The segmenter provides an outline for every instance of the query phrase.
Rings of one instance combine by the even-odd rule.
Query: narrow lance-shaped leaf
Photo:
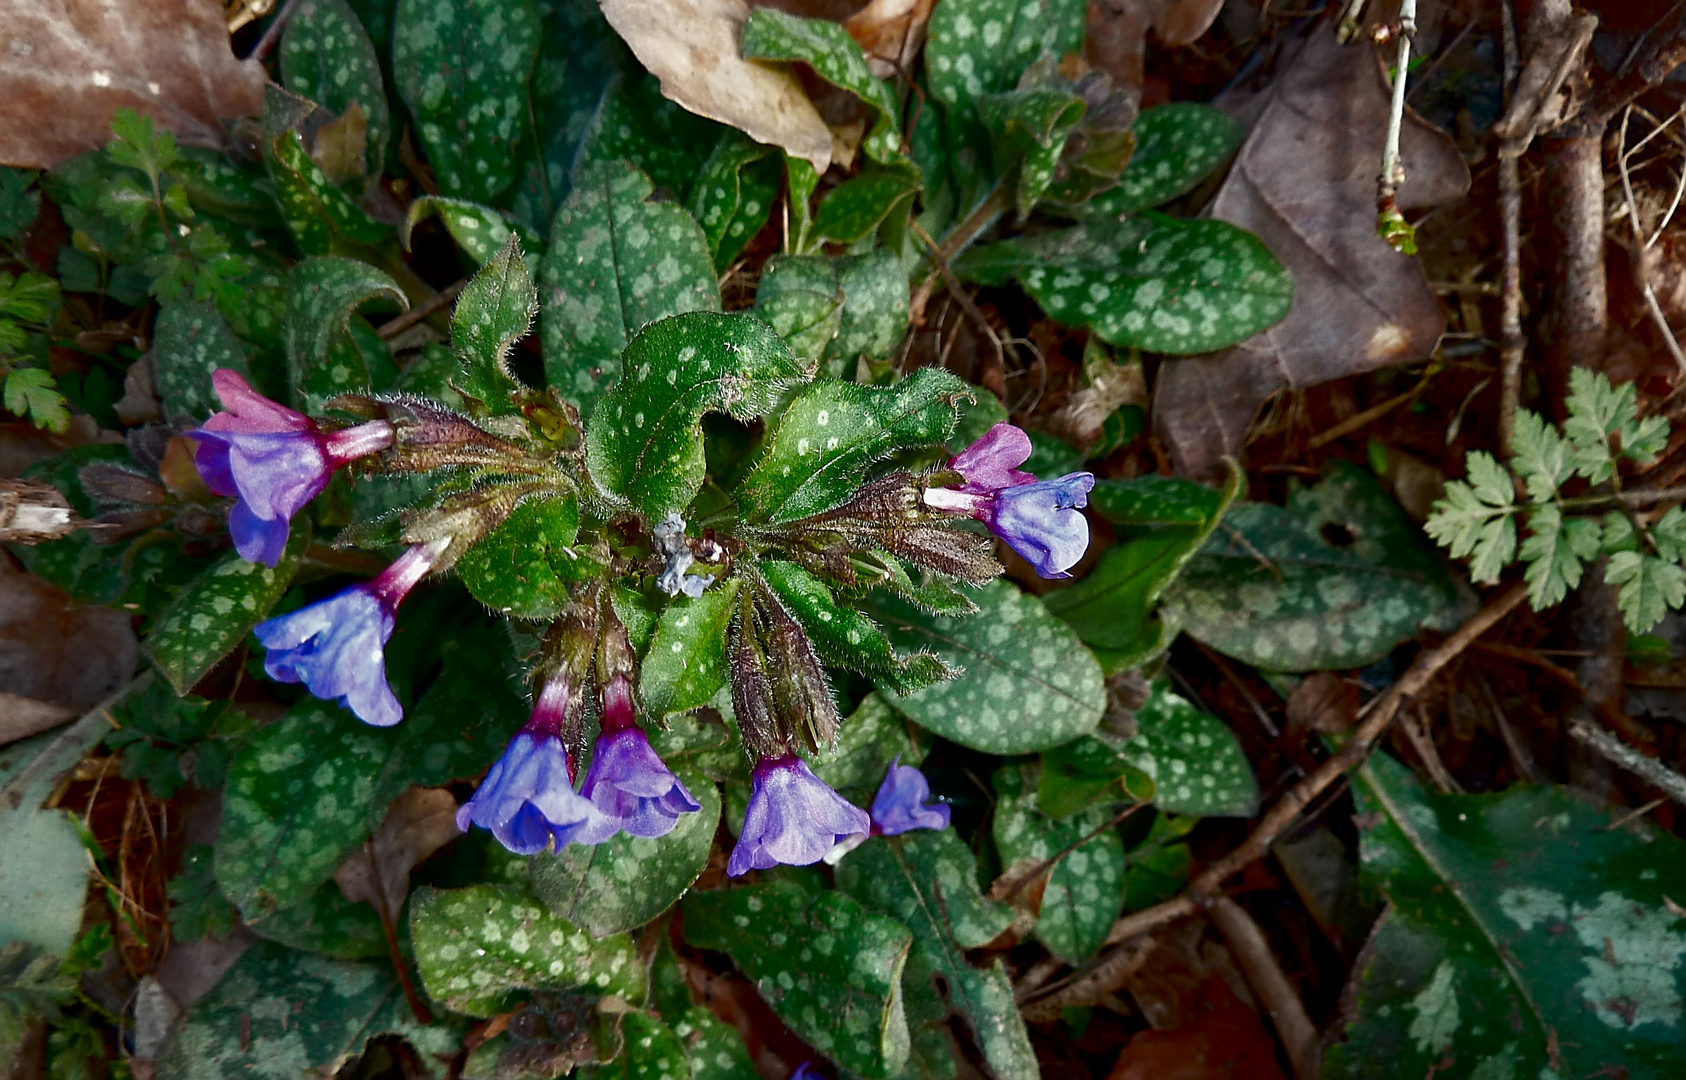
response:
[[[880,162],[901,160],[899,114],[901,109],[892,86],[873,75],[859,46],[841,24],[823,19],[805,18],[768,8],[753,9],[744,25],[741,38],[742,53],[745,59],[803,61],[823,79],[858,96],[873,114],[872,128],[860,144],[867,155]]]
[[[464,364],[459,390],[496,414],[517,411],[511,396],[521,389],[508,366],[508,355],[515,342],[526,334],[538,309],[537,295],[523,259],[519,240],[511,234],[498,254],[483,266],[464,288],[452,313],[452,346]]]
[[[408,300],[395,282],[379,269],[357,260],[335,257],[316,257],[303,261],[289,272],[284,340],[290,375],[306,408],[319,408],[324,401],[339,394],[370,389],[371,375],[365,364],[347,360],[345,352],[353,314],[362,304],[378,299],[390,300],[405,309]]]
[[[314,101],[340,117],[354,104],[361,110],[366,124],[366,174],[380,174],[391,124],[384,83],[375,49],[355,10],[344,0],[303,0],[288,20],[279,51],[284,85],[294,93]]]
[[[594,482],[606,495],[621,499],[652,522],[684,509],[701,486],[705,467],[700,421],[705,412],[722,412],[742,421],[764,414],[791,385],[808,377],[782,340],[754,316],[696,312],[667,318],[644,329],[625,349],[622,378],[599,405],[587,430],[587,463]]]
[[[436,216],[444,225],[457,245],[479,265],[484,266],[500,252],[513,235],[519,238],[524,259],[531,271],[536,265],[544,245],[542,239],[525,225],[507,214],[468,200],[423,195],[411,202],[405,219],[400,228],[400,239],[409,247],[411,234],[417,225],[431,216]]]
[[[1211,106],[1192,102],[1175,102],[1144,109],[1131,128],[1137,142],[1133,153],[1116,187],[1095,197],[1086,209],[1096,216],[1114,216],[1155,207],[1186,192],[1216,168],[1238,145],[1243,128],[1233,117]]]
[[[741,582],[734,577],[711,588],[697,598],[674,598],[663,610],[641,667],[639,689],[645,708],[656,718],[706,705],[725,684],[727,676],[726,637],[736,606],[735,601]]]
[[[744,247],[766,223],[779,191],[782,169],[775,150],[758,143],[734,129],[722,137],[698,174],[692,189],[689,210],[702,228],[717,273],[724,273]]]

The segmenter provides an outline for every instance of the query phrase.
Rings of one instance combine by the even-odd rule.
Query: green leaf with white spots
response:
[[[983,94],[1015,90],[1022,75],[1044,54],[1057,61],[1066,54],[1082,51],[1086,6],[1084,0],[946,0],[931,13],[925,52],[925,74],[930,93],[951,111],[971,108]]]
[[[675,597],[663,610],[640,669],[639,690],[645,709],[658,718],[706,705],[725,684],[728,671],[726,636],[736,609],[735,601],[741,582],[733,577],[706,590],[697,598]]]
[[[1014,206],[1021,215],[1027,214],[1049,189],[1068,137],[1083,118],[1085,110],[1083,100],[1066,89],[1051,85],[981,95],[977,102],[978,115],[990,133],[996,171],[1003,175],[1014,173]]]
[[[925,614],[905,602],[872,596],[858,603],[860,609],[877,620],[900,651],[928,650],[963,674],[905,697],[886,696],[894,708],[925,728],[970,748],[997,754],[1033,753],[1091,731],[1100,721],[1106,698],[1099,664],[1066,624],[1048,612],[1041,601],[999,580],[981,588],[962,590],[981,609],[978,615],[960,618]]]
[[[652,182],[633,166],[617,160],[582,169],[566,204],[556,213],[546,254],[540,266],[541,334],[548,384],[588,414],[622,369],[618,357],[645,325],[684,312],[719,310],[720,300],[708,241],[694,219],[679,205],[650,201]]]
[[[409,926],[419,973],[429,996],[454,1011],[476,1016],[491,1015],[492,1003],[511,991],[560,990],[579,988],[580,992],[637,1002],[644,994],[645,971],[628,936],[620,933],[596,940],[582,927],[547,912],[537,900],[520,889],[506,886],[479,885],[460,889],[417,888],[410,900]]]
[[[424,195],[411,202],[405,220],[400,227],[400,239],[408,249],[415,226],[430,217],[437,217],[463,252],[482,267],[501,252],[512,236],[518,237],[529,270],[535,269],[544,244],[537,234],[507,213],[466,200]]]
[[[1167,591],[1162,605],[1189,633],[1222,652],[1256,666],[1279,671],[1342,669],[1371,664],[1424,627],[1450,632],[1468,615],[1467,601],[1441,559],[1394,500],[1367,472],[1348,463],[1336,463],[1320,483],[1292,494],[1286,507],[1246,502],[1234,505],[1205,546]]]
[[[1136,713],[1137,734],[1120,748],[1120,756],[1155,782],[1154,804],[1163,811],[1200,816],[1252,817],[1258,810],[1259,790],[1250,764],[1232,732],[1222,721],[1206,713],[1170,690],[1166,679],[1155,681],[1148,699]]]
[[[683,904],[685,936],[692,945],[726,952],[754,983],[760,995],[799,1037],[845,1069],[875,1080],[897,1076],[908,1058],[909,1035],[901,997],[901,975],[911,944],[910,931],[897,920],[873,913],[840,891],[811,894],[792,882],[780,880],[758,885],[693,894]]]
[[[1190,190],[1224,161],[1240,142],[1243,127],[1232,116],[1208,105],[1191,102],[1175,102],[1143,110],[1132,127],[1136,140],[1135,149],[1116,187],[1097,195],[1088,205],[1085,215],[1114,217],[1160,205]]]
[[[801,624],[820,659],[826,664],[866,674],[893,692],[907,695],[960,674],[930,651],[898,656],[890,642],[872,620],[847,604],[839,603],[825,583],[799,566],[787,562],[769,561],[758,564],[758,570],[786,610]]]
[[[1621,1075],[1662,1079],[1686,1070],[1686,933],[1668,901],[1686,890],[1686,852],[1679,838],[1568,788],[1520,786],[1498,795],[1441,796],[1425,791],[1405,767],[1379,752],[1353,777],[1363,874],[1391,900],[1354,971],[1344,1040],[1327,1049],[1323,1074],[1333,1080],[1424,1075],[1537,1078]]]
[[[311,538],[307,520],[296,520],[284,554],[275,568],[247,561],[231,550],[182,589],[168,608],[160,615],[145,640],[146,651],[179,694],[185,694],[225,656],[239,645],[253,626],[263,619],[289,588],[302,551]]]
[[[783,168],[774,149],[756,142],[734,128],[723,134],[692,185],[689,209],[703,230],[717,273],[725,273],[746,245],[766,224],[779,191]]]
[[[901,161],[900,104],[891,85],[873,75],[860,46],[839,23],[817,18],[804,18],[769,8],[754,9],[744,24],[741,36],[742,56],[752,60],[801,61],[830,84],[848,90],[864,103],[872,116],[872,126],[860,145],[863,151],[876,162]]]
[[[1097,648],[1116,650],[1132,649],[1141,638],[1158,600],[1211,535],[1245,481],[1245,474],[1235,465],[1214,509],[1199,523],[1149,526],[1140,534],[1108,551],[1086,577],[1068,588],[1052,592],[1044,599],[1049,610],[1064,619],[1086,643]],[[1139,504],[1130,508],[1139,513],[1149,508]],[[1107,498],[1118,500],[1116,489]]]
[[[834,381],[819,382],[799,395],[781,415],[758,461],[734,494],[746,521],[783,524],[829,510],[854,494],[872,466],[902,448],[943,444],[955,427],[958,403],[971,393],[969,385],[945,370],[928,367],[889,387],[874,387]]]
[[[322,256],[306,259],[289,271],[283,336],[290,380],[295,386],[304,409],[317,411],[325,401],[340,394],[370,390],[374,376],[350,341],[352,316],[364,304],[377,301],[396,303],[401,309],[408,306],[407,298],[395,282],[381,270],[355,259]]]
[[[899,758],[901,765],[918,766],[924,759],[931,739],[907,722],[875,691],[865,696],[852,714],[841,723],[835,747],[805,757],[816,775],[840,794],[858,806],[869,806],[892,765]]]
[[[725,134],[735,130],[691,112],[664,96],[656,76],[641,72],[624,75],[606,90],[573,165],[576,185],[584,172],[595,166],[618,160],[630,163],[649,177],[665,198],[684,203],[691,192],[703,166]]]
[[[759,1074],[737,1029],[724,1023],[703,1006],[689,1006],[674,1022],[673,1031],[683,1042],[693,1080],[758,1080]]]
[[[787,154],[784,158],[785,168],[785,204],[789,219],[784,222],[786,251],[798,254],[809,254],[818,244],[811,235],[813,222],[811,209],[813,196],[819,183],[819,176],[812,164],[800,158],[794,158]]]
[[[1089,496],[1089,504],[1103,517],[1116,524],[1135,526],[1175,525],[1202,525],[1215,519],[1223,508],[1224,496],[1219,490],[1184,479],[1151,475],[1129,480],[1099,479]]]
[[[596,1070],[596,1075],[606,1080],[697,1080],[687,1047],[675,1030],[661,1020],[643,1013],[631,1012],[621,1020],[626,1049],[613,1062]]]
[[[845,181],[829,191],[820,204],[813,222],[812,237],[850,246],[865,241],[896,213],[905,222],[907,209],[921,189],[918,174],[909,166],[870,170]]]
[[[317,956],[262,941],[246,951],[215,987],[195,1004],[173,1036],[156,1069],[158,1080],[225,1080],[230,1077],[283,1078],[333,1074],[359,1054],[370,1039],[387,1034],[400,1036],[424,1060],[457,1053],[464,1033],[460,1024],[447,1021],[423,1026],[416,1022],[390,963],[356,963]]]
[[[217,368],[231,368],[251,380],[247,349],[211,302],[184,300],[162,306],[153,326],[153,360],[154,382],[165,417],[185,415],[201,421],[221,407],[210,377]]]
[[[844,295],[839,281],[836,261],[820,256],[798,255],[775,255],[765,262],[757,287],[755,312],[785,340],[800,359],[818,365],[841,328]]]
[[[331,254],[348,243],[355,245],[379,244],[390,235],[390,227],[373,219],[334,183],[310,157],[298,131],[286,128],[269,143],[269,151],[265,156],[282,215],[300,250],[307,255],[319,256]]]
[[[485,605],[507,616],[543,622],[557,618],[570,600],[569,585],[602,568],[600,563],[572,547],[579,533],[579,503],[572,495],[535,497],[519,503],[500,525],[466,552],[456,566],[470,592]]]
[[[1292,278],[1259,239],[1225,221],[1180,221],[1157,216],[1153,220],[1093,221],[1064,230],[1002,241],[970,251],[955,262],[955,273],[989,285],[1015,277],[1052,318],[1069,325],[1092,327],[1105,341],[1161,353],[1192,354],[1216,349],[1238,342],[1278,322],[1287,313],[1293,294]]]
[[[825,373],[835,378],[853,378],[858,359],[883,360],[890,356],[907,332],[909,321],[909,283],[906,270],[892,251],[882,249],[859,255],[836,259],[839,285],[844,297],[838,329],[823,353]]]
[[[1036,807],[1044,814],[1057,819],[1067,818],[1100,802],[1144,802],[1152,800],[1156,790],[1152,778],[1134,766],[1124,752],[1125,740],[1104,732],[1097,732],[1044,751],[1040,759],[1040,775],[1037,782]]]
[[[721,813],[718,787],[705,777],[681,766],[676,773],[702,808],[680,816],[674,828],[663,837],[652,839],[621,833],[599,845],[570,845],[555,853],[542,853],[529,860],[530,886],[551,913],[582,927],[598,938],[637,928],[659,915],[687,891],[706,866]]]
[[[453,310],[451,322],[452,346],[464,365],[458,390],[479,402],[494,415],[519,411],[513,399],[522,387],[508,368],[508,356],[515,342],[526,335],[538,310],[537,295],[524,261],[519,240],[511,234],[500,252],[484,265],[465,286]]]
[[[370,904],[347,900],[336,881],[328,880],[321,885],[308,897],[246,925],[261,937],[293,948],[349,960],[386,958],[389,953],[379,915]]]
[[[384,759],[392,733],[368,726],[339,706],[305,698],[280,721],[253,734],[231,765],[224,795],[223,817],[216,847],[216,875],[219,888],[249,923],[306,899],[333,874],[343,854],[369,836],[373,784],[369,762]]]
[[[289,18],[279,50],[283,82],[287,89],[326,108],[336,116],[343,116],[354,103],[360,107],[366,121],[367,145],[366,157],[367,175],[378,176],[382,169],[391,121],[378,58],[365,28],[346,0],[303,0]]]
[[[1075,966],[1101,949],[1124,901],[1125,861],[1123,842],[1115,829],[1104,827],[1116,814],[1110,805],[1094,806],[1062,821],[1041,813],[1037,807],[1038,769],[1033,765],[1007,764],[997,771],[993,781],[998,796],[991,830],[1004,865],[1011,866],[1029,859],[1038,864],[1058,857],[1048,875],[1034,936],[1055,956]]]
[[[763,322],[751,315],[693,312],[668,318],[644,328],[622,354],[622,378],[598,405],[586,435],[587,465],[600,492],[623,501],[653,523],[685,508],[701,487],[706,465],[700,423],[705,412],[723,412],[742,422],[766,414],[793,385],[809,377],[783,341]]]
[[[540,19],[532,0],[398,0],[395,16],[392,62],[395,85],[415,120],[415,129],[442,194],[492,204],[515,183],[520,166],[519,143],[528,124],[527,94],[539,43]]]
[[[967,962],[965,951],[983,946],[1011,925],[1012,914],[1005,904],[985,899],[979,890],[975,857],[952,829],[921,830],[897,836],[872,838],[845,856],[836,870],[837,889],[903,922],[913,933],[913,948],[907,967],[907,992],[911,1015],[919,1020],[919,1028],[910,1032],[914,1045],[941,1063],[942,1052],[929,1050],[952,1010],[969,1024],[994,1075],[1002,1077],[1033,1077],[1039,1075],[1038,1065],[1013,994],[1013,985],[998,957],[981,969]],[[941,978],[946,990],[947,1007],[932,1001],[934,979]]]

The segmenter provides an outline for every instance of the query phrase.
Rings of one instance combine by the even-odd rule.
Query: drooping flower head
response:
[[[1043,578],[1064,578],[1087,550],[1089,539],[1088,522],[1080,512],[1096,480],[1091,472],[1076,472],[1051,481],[1037,482],[1033,475],[1015,468],[1029,458],[1032,448],[1028,435],[1011,424],[1000,423],[950,461],[948,468],[961,474],[965,482],[959,487],[928,488],[922,495],[926,506],[965,513],[984,523],[990,530],[1030,563]]]
[[[218,368],[211,380],[226,410],[213,414],[200,428],[188,433],[199,442],[195,457],[199,473],[214,494],[239,497],[228,521],[237,552],[248,560],[275,567],[285,550],[292,516],[325,488],[335,469],[349,462],[380,451],[393,444],[393,427],[385,421],[375,421],[324,434],[310,418],[260,395],[234,370]]]
[[[896,835],[915,829],[945,829],[950,825],[951,807],[941,803],[929,804],[930,790],[927,780],[917,767],[900,765],[898,754],[877,792],[871,808],[873,831],[883,835]]]
[[[728,874],[736,877],[752,869],[766,869],[776,865],[809,865],[820,861],[834,846],[848,837],[868,834],[872,825],[869,815],[840,796],[816,776],[800,758],[788,752],[778,757],[763,757],[752,772],[752,789],[741,834],[728,862]]]
[[[402,600],[433,566],[451,542],[447,539],[413,546],[377,576],[309,606],[259,623],[252,631],[269,651],[264,661],[267,674],[277,681],[303,683],[316,698],[338,701],[365,722],[377,726],[393,726],[402,719],[402,709],[386,680],[383,647],[392,634],[396,611]]]
[[[665,835],[677,825],[680,815],[698,811],[701,805],[651,748],[643,731],[635,723],[629,678],[618,674],[604,687],[601,729],[580,794],[598,810],[599,818],[584,826],[574,838],[574,843],[599,844],[621,830],[633,836],[653,838]]]
[[[499,842],[518,855],[532,855],[546,849],[552,842],[559,851],[601,816],[591,802],[574,791],[571,766],[560,733],[574,689],[566,678],[554,678],[543,686],[527,724],[518,732],[500,759],[493,765],[472,798],[457,810],[457,828],[465,833],[472,824],[490,830]]]

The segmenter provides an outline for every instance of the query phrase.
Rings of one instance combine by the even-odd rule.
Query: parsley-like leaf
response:
[[[1537,503],[1554,498],[1560,485],[1573,475],[1569,460],[1569,448],[1554,426],[1539,415],[1527,410],[1518,410],[1515,416],[1511,445],[1513,456],[1510,463],[1525,483],[1529,498]]]
[[[163,172],[175,164],[180,157],[174,134],[168,130],[156,131],[151,117],[139,115],[131,108],[119,108],[110,125],[115,138],[106,148],[107,155],[117,164],[137,169],[147,175],[156,187]]]
[[[1605,572],[1606,582],[1622,586],[1616,601],[1629,631],[1637,634],[1647,632],[1658,623],[1669,609],[1679,607],[1686,598],[1686,570],[1661,558],[1632,551],[1623,551],[1612,555]]]
[[[1538,611],[1558,603],[1582,580],[1583,562],[1597,557],[1600,549],[1600,529],[1597,522],[1586,518],[1571,518],[1565,521],[1558,507],[1549,504],[1538,507],[1530,514],[1529,523],[1532,534],[1522,543],[1519,554],[1521,560],[1528,564],[1525,573],[1533,608]]]
[[[0,314],[25,322],[44,324],[50,321],[60,295],[59,283],[46,275],[33,271],[28,271],[15,279],[10,273],[0,272]]]
[[[58,391],[51,372],[40,368],[16,368],[6,377],[3,396],[6,408],[16,415],[26,416],[38,427],[60,434],[68,430],[69,414],[64,397]]]
[[[1516,495],[1510,474],[1489,454],[1475,450],[1467,455],[1468,481],[1452,481],[1447,484],[1444,498],[1436,502],[1424,529],[1427,535],[1449,548],[1454,558],[1472,556],[1471,575],[1478,582],[1491,582],[1515,555],[1517,543],[1516,529],[1510,513]]]
[[[1660,557],[1676,563],[1686,562],[1686,509],[1677,506],[1670,509],[1652,528],[1652,537]]]

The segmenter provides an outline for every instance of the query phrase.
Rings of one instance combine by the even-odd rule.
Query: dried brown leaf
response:
[[[77,711],[88,709],[130,678],[139,658],[129,613],[111,608],[76,605],[67,595],[41,579],[13,567],[12,561],[0,558],[0,691],[65,706]]]
[[[5,50],[0,75],[0,164],[45,169],[85,151],[102,147],[110,140],[109,124],[117,108],[129,107],[175,133],[181,143],[215,147],[224,144],[221,121],[260,113],[266,76],[260,62],[237,60],[231,51],[222,7],[213,0],[0,0],[0,39]]]
[[[602,0],[603,15],[646,68],[659,77],[662,94],[691,112],[737,127],[758,141],[779,146],[823,173],[832,159],[833,136],[793,72],[742,58],[739,43],[750,6],[743,0]]]
[[[377,832],[357,850],[346,857],[334,873],[335,880],[348,901],[369,903],[386,917],[395,917],[408,894],[411,870],[446,843],[460,835],[455,818],[458,805],[449,791],[441,788],[411,787],[394,800]]]
[[[910,69],[924,41],[927,26],[935,0],[873,0],[869,4],[844,22],[845,28],[866,53],[869,66],[877,77],[887,78]]]
[[[1190,44],[1206,32],[1223,5],[1223,0],[1090,0],[1087,7],[1085,57],[1091,65],[1107,72],[1120,90],[1133,96],[1139,93],[1143,83],[1146,35],[1150,27],[1162,43],[1172,47]]]
[[[1155,389],[1154,421],[1181,474],[1203,477],[1222,475],[1224,456],[1237,456],[1260,403],[1282,388],[1298,388],[1428,356],[1444,330],[1444,318],[1417,260],[1394,251],[1376,233],[1376,182],[1388,114],[1388,86],[1371,47],[1341,47],[1327,31],[1315,31],[1276,84],[1212,207],[1212,215],[1257,233],[1291,272],[1296,292],[1288,315],[1272,328],[1218,354],[1165,361]],[[1396,196],[1402,210],[1427,208],[1464,196],[1471,182],[1467,166],[1450,137],[1408,111],[1400,145],[1407,178]]]

